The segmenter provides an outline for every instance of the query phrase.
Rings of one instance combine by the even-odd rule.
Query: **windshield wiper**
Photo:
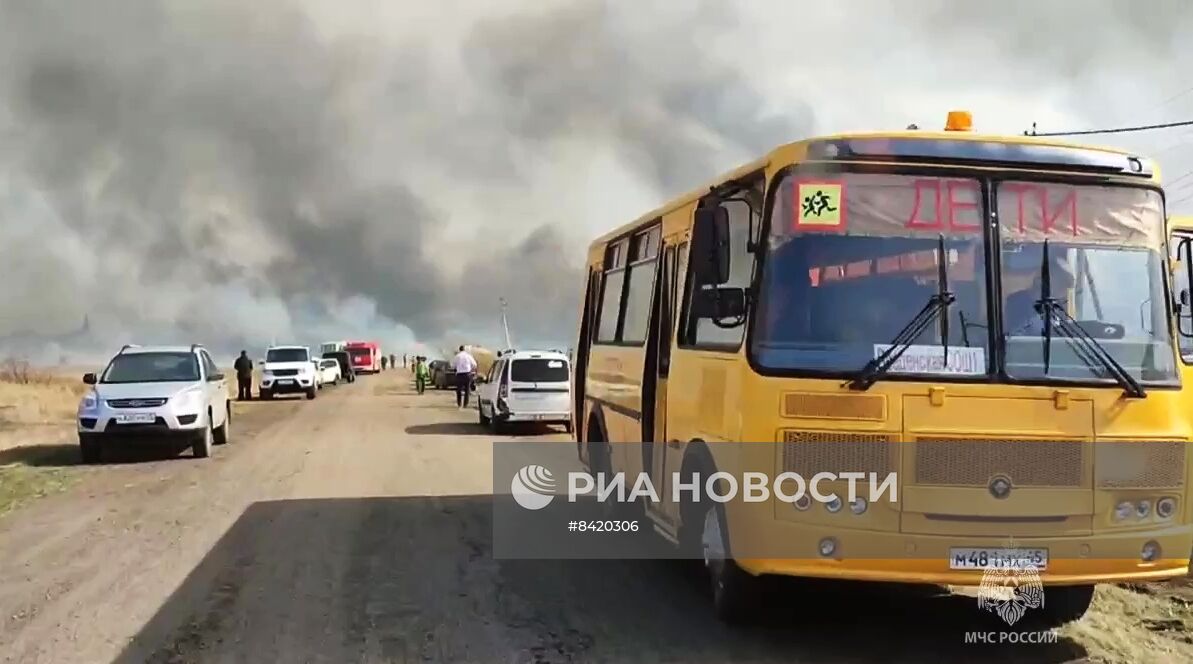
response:
[[[1054,327],[1065,336],[1077,355],[1092,368],[1095,362],[1100,365],[1121,385],[1128,396],[1134,398],[1147,398],[1145,390],[1108,351],[1073,318],[1062,303],[1051,296],[1051,277],[1049,244],[1046,238],[1043,243],[1043,256],[1040,274],[1041,289],[1039,298],[1033,305],[1042,318],[1043,358],[1045,375],[1050,371],[1051,344]]]
[[[887,349],[877,357],[866,364],[848,384],[851,389],[864,391],[868,389],[879,379],[889,372],[890,368],[914,342],[924,330],[938,318],[941,318],[941,339],[944,350],[944,360],[946,367],[948,359],[949,308],[955,301],[955,294],[949,289],[944,238],[943,234],[939,236],[937,250],[938,274],[938,291],[930,297],[927,303],[895,337]]]

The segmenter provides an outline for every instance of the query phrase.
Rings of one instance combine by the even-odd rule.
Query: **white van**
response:
[[[494,363],[487,374],[478,378],[477,395],[478,416],[481,424],[491,426],[494,431],[500,430],[504,424],[512,422],[537,422],[563,424],[571,433],[571,365],[566,354],[555,351],[505,351]]]

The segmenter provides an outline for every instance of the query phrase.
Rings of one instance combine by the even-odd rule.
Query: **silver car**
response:
[[[227,383],[206,349],[198,345],[187,347],[151,347],[125,346],[109,363],[100,376],[89,372],[82,380],[93,388],[80,401],[77,416],[77,426],[82,457],[85,463],[96,463],[102,460],[104,448],[115,442],[184,442],[189,444],[196,458],[210,457],[213,445],[228,443],[231,413]]]

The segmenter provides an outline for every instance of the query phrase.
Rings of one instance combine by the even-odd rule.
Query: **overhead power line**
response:
[[[1036,133],[1034,122],[1031,130],[1023,132],[1025,136],[1042,137],[1050,137],[1107,134],[1129,133],[1153,130],[1167,129],[1180,127],[1193,126],[1193,120],[1183,121],[1149,125],[1103,129],[1063,132],[1052,132]]]

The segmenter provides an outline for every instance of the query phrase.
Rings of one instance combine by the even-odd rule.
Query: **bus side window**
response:
[[[659,227],[634,235],[631,239],[630,248],[629,267],[626,273],[629,283],[626,289],[622,329],[620,341],[627,345],[643,345],[647,339],[651,308],[655,287],[655,276],[657,269],[660,229]]]
[[[601,299],[597,314],[597,327],[594,340],[596,344],[618,342],[619,323],[622,310],[622,300],[625,272],[627,242],[623,240],[610,246],[606,251],[601,288]]]

